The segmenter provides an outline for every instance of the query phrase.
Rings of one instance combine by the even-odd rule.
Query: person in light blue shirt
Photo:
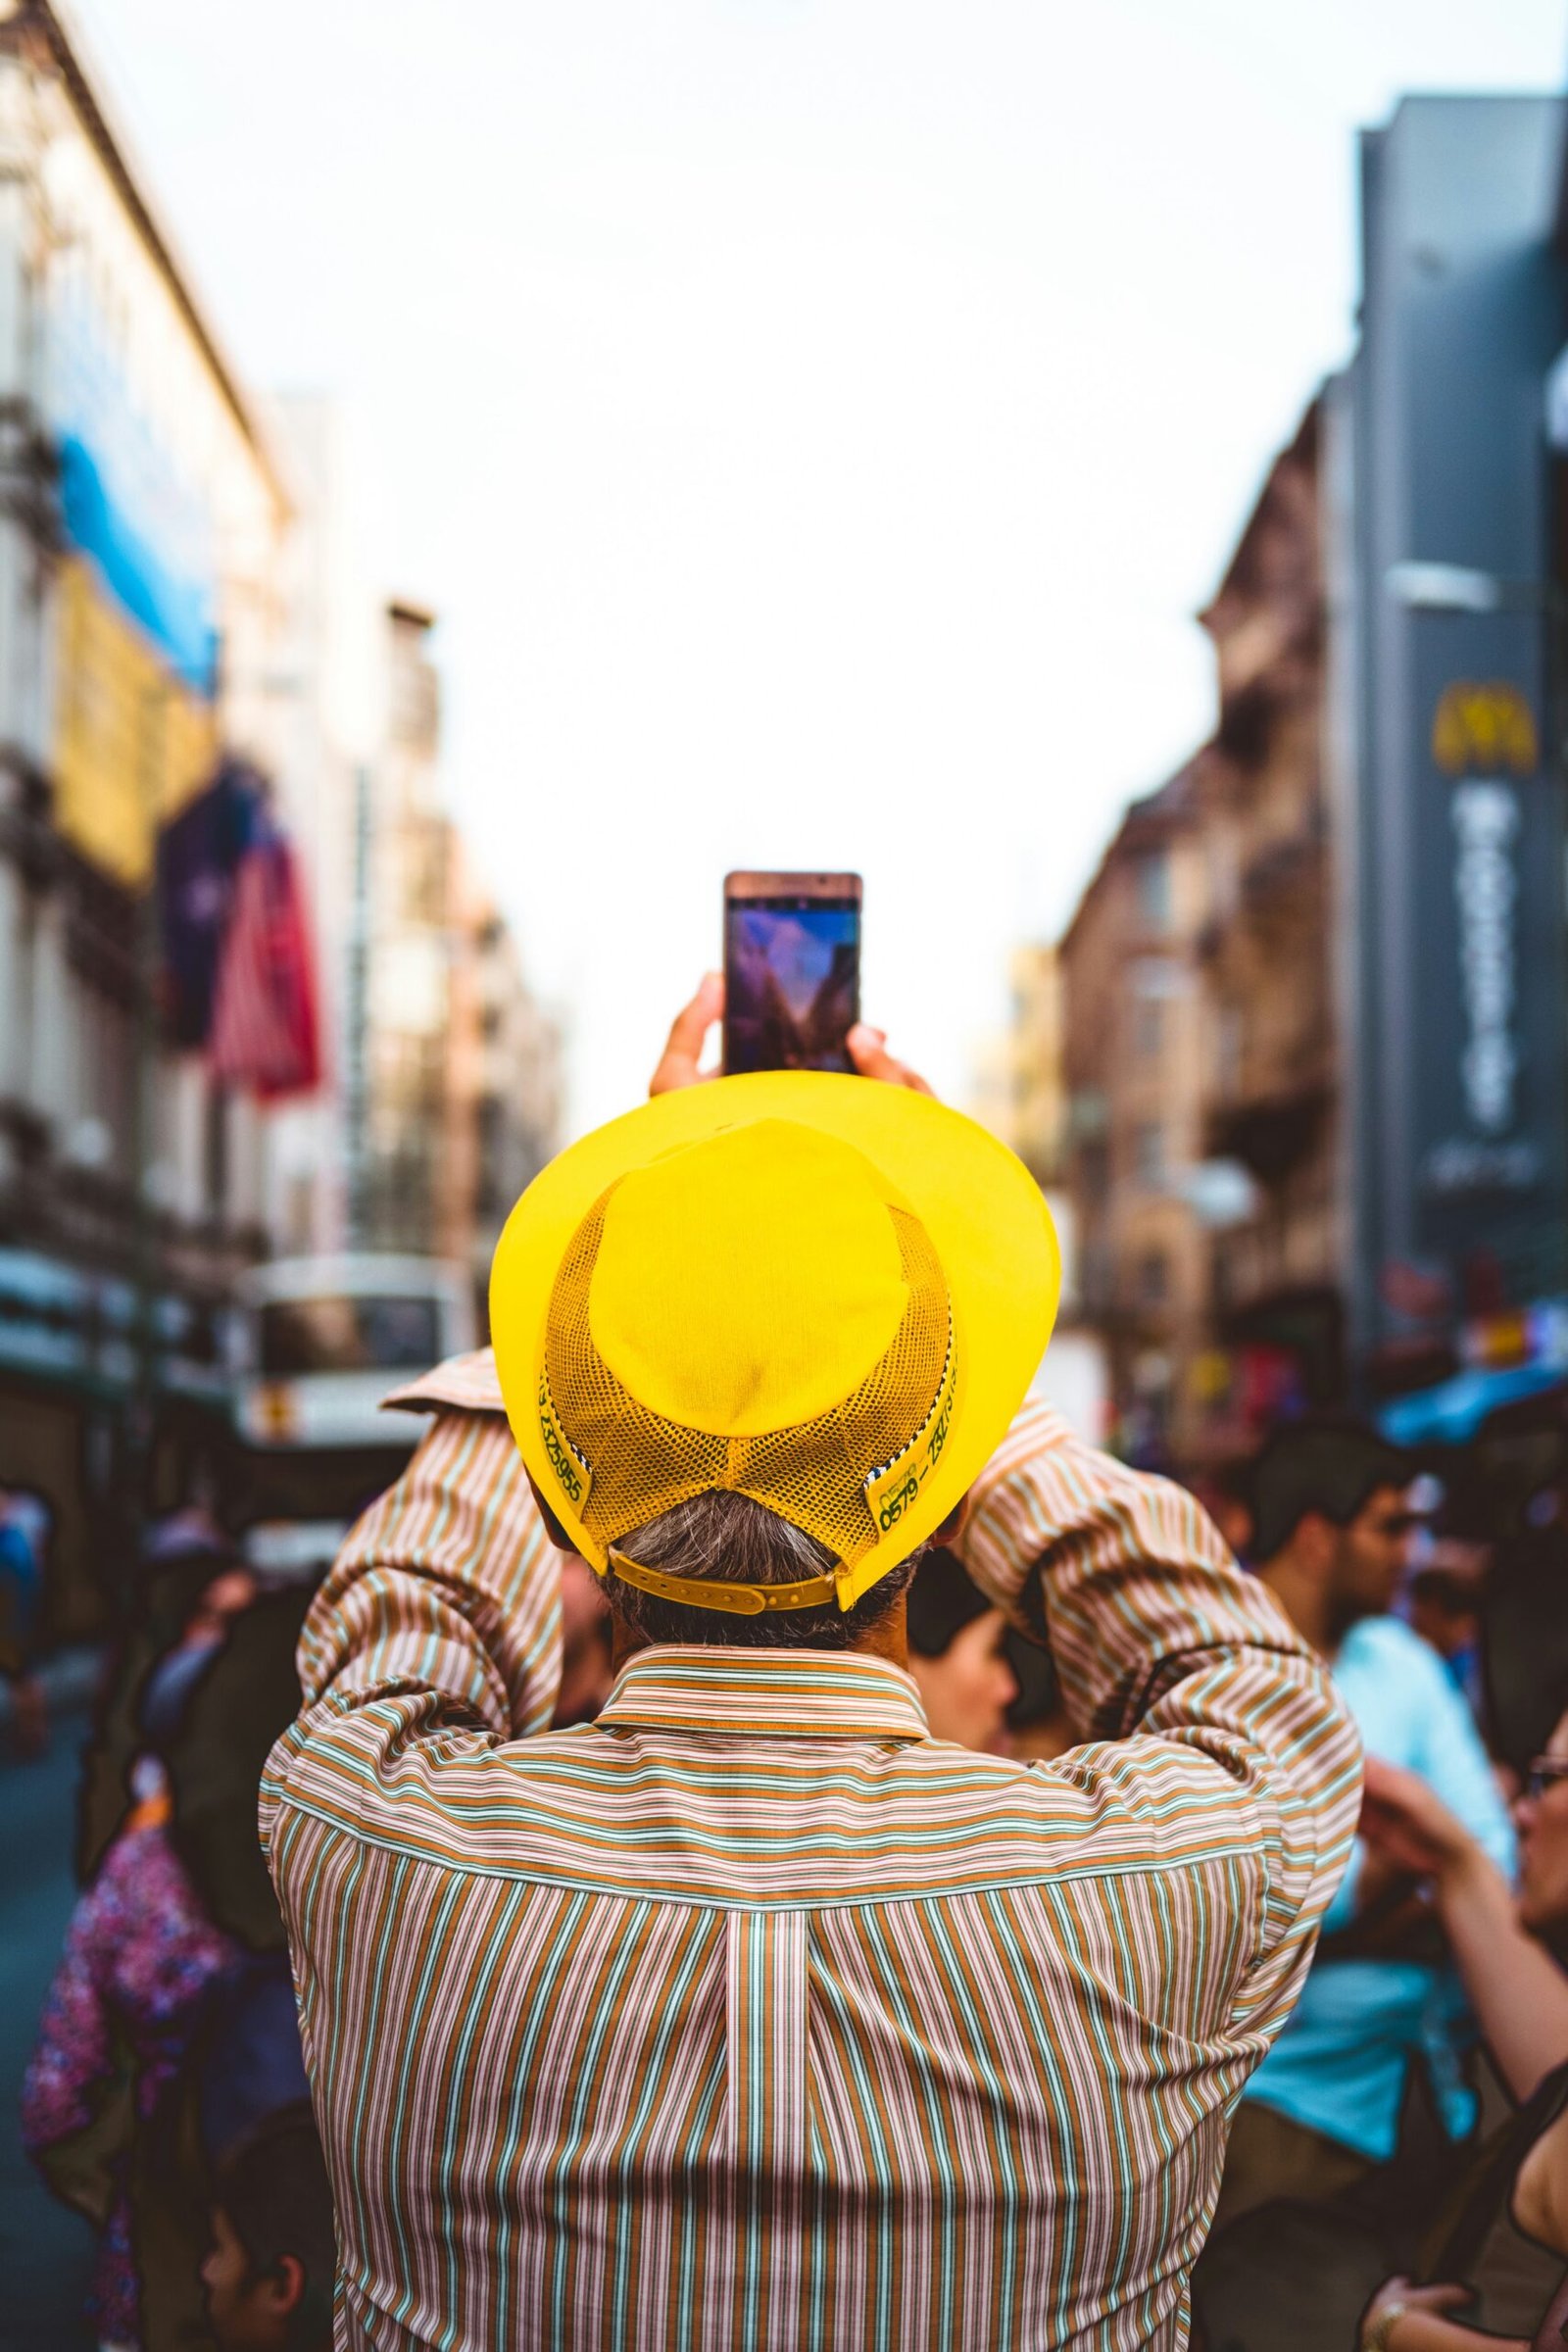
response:
[[[1294,2014],[1250,2082],[1235,2121],[1214,2228],[1273,2196],[1327,2197],[1348,2192],[1394,2156],[1411,2065],[1425,2066],[1441,2120],[1450,2136],[1461,2137],[1474,2122],[1475,2102],[1460,2064],[1471,2034],[1463,1997],[1425,1919],[1399,1907],[1398,1892],[1357,1847],[1322,1929],[1322,1945]],[[1505,1872],[1513,1871],[1514,1845],[1509,1817],[1467,1705],[1437,1652],[1390,1611],[1404,1570],[1413,1520],[1404,1499],[1409,1473],[1403,1457],[1369,1433],[1348,1426],[1303,1425],[1278,1433],[1258,1459],[1252,1478],[1253,1553],[1258,1569],[1300,1633],[1329,1660],[1369,1753],[1420,1774]]]

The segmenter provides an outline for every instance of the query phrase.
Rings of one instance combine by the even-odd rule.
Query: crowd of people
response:
[[[1159,2346],[1438,2352],[1568,2341],[1568,1543],[1551,1475],[1511,1497],[1510,1549],[1474,1497],[1348,1420],[1287,1424],[1210,1501],[1098,1455],[1025,1391],[1051,1313],[1054,1257],[1034,1188],[1000,1149],[935,1104],[870,1030],[852,1039],[867,1086],[800,1073],[694,1087],[711,988],[678,1020],[647,1108],[567,1152],[529,1194],[497,1256],[494,1349],[433,1369],[395,1400],[429,1417],[406,1476],[364,1518],[319,1590],[258,1578],[205,1512],[182,1513],[146,1544],[134,1623],[101,1693],[81,1792],[78,1899],[24,2089],[24,2135],[46,2179],[98,2231],[92,2321],[106,2348],[322,2347],[345,2344]]]

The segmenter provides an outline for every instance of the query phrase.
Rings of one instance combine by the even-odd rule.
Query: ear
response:
[[[306,2285],[306,2272],[298,2257],[282,2253],[263,2281],[261,2290],[270,2311],[279,2317],[285,2317],[297,2309],[303,2298]]]
[[[941,1547],[948,1547],[955,1542],[960,1533],[967,1517],[972,1496],[972,1490],[968,1490],[959,1499],[946,1518],[927,1540],[931,1544]]]
[[[1295,1547],[1301,1562],[1314,1576],[1328,1575],[1338,1552],[1341,1531],[1323,1512],[1313,1510],[1304,1513],[1298,1526]]]
[[[532,1495],[554,1548],[571,1557],[581,1558],[581,1554],[540,1492],[531,1474],[525,1470]]]

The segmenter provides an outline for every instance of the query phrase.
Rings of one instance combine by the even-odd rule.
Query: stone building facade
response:
[[[56,1516],[50,1629],[65,1636],[90,1627],[102,1598],[95,1579],[124,1542],[115,1507],[159,1404],[169,1426],[224,1396],[220,1317],[235,1273],[267,1247],[267,1175],[257,1107],[215,1084],[199,1057],[164,1048],[154,992],[159,943],[151,878],[157,829],[206,783],[220,753],[249,760],[272,779],[285,826],[296,781],[281,755],[276,678],[284,636],[291,490],[264,420],[225,354],[62,21],[42,0],[0,6],[0,1475],[43,1492]]]
[[[1210,1270],[1208,1236],[1189,1197],[1187,1180],[1201,1152],[1203,1021],[1197,959],[1206,902],[1201,826],[1202,763],[1200,759],[1128,809],[1061,942],[1064,1080],[1067,1104],[1066,1183],[1073,1209],[1081,1317],[1105,1341],[1116,1439],[1129,1453],[1153,1458],[1188,1446],[1195,1412],[1190,1368],[1204,1340]]]
[[[1344,1255],[1336,1027],[1330,944],[1335,922],[1323,754],[1325,611],[1319,462],[1320,410],[1313,404],[1291,447],[1274,463],[1216,596],[1201,617],[1216,652],[1220,717],[1203,814],[1208,905],[1199,948],[1206,1031],[1202,1145],[1205,1160],[1242,1171],[1251,1188],[1245,1208],[1215,1231],[1212,1255],[1209,1446],[1244,1445],[1278,1411],[1334,1400],[1345,1385],[1341,1281]]]
[[[1119,1440],[1130,1452],[1200,1466],[1245,1450],[1279,1410],[1333,1398],[1343,1384],[1339,1280],[1342,1250],[1335,1033],[1329,952],[1332,883],[1322,766],[1324,610],[1318,458],[1320,410],[1314,402],[1292,444],[1273,465],[1203,622],[1216,653],[1219,715],[1215,736],[1164,787],[1130,807],[1061,942],[1069,1183],[1077,1226],[1084,1317],[1106,1334]]]
[[[353,1051],[366,1071],[362,1178],[351,1228],[356,1247],[438,1255],[468,1270],[482,1320],[490,1255],[513,1201],[557,1147],[562,1094],[559,1028],[527,984],[517,944],[448,809],[442,790],[440,679],[431,645],[433,614],[401,600],[386,611],[387,719],[384,752],[372,767],[365,1033]]]

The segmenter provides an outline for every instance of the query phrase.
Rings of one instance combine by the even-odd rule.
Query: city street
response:
[[[36,1763],[0,1763],[0,1884],[6,1888],[6,1933],[0,1940],[0,2352],[88,2352],[95,2339],[82,2312],[92,2254],[89,2229],[50,2197],[20,2148],[17,2126],[20,2087],[46,1986],[60,1950],[75,1892],[70,1867],[78,1751],[86,1718],[75,1710],[55,1721],[49,1753]]]
[[[194,0],[0,0],[0,2352],[333,2352],[333,2341],[551,2352],[1568,2352],[1568,1],[946,7],[458,7],[213,9]]]

